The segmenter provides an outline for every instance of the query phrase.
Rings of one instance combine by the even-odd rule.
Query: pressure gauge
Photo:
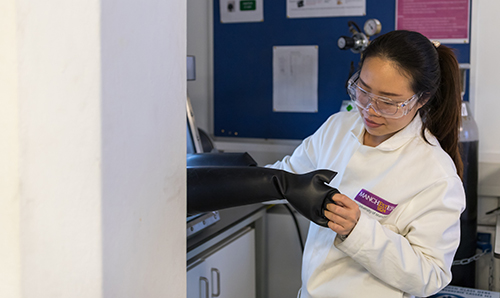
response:
[[[372,36],[377,34],[381,32],[382,26],[379,20],[375,19],[369,19],[365,22],[364,27],[364,31],[367,36]]]

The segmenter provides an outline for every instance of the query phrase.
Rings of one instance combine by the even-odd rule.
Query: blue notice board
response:
[[[347,50],[340,50],[337,46],[337,41],[340,36],[350,36],[347,21],[355,21],[361,29],[367,19],[376,18],[382,23],[382,34],[395,29],[395,0],[366,0],[366,16],[360,17],[290,18],[286,17],[286,1],[264,0],[264,21],[255,23],[220,23],[219,0],[214,0],[214,135],[224,137],[289,139],[303,139],[313,133],[330,115],[339,111],[343,100],[349,100],[345,87],[352,63],[357,69],[360,55]],[[318,92],[318,113],[273,112],[273,46],[298,46],[300,45],[314,45],[319,47]],[[470,63],[470,44],[454,44],[450,46],[455,49],[460,63]]]

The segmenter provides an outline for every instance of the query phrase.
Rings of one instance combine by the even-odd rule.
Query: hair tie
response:
[[[431,41],[435,47],[437,49],[441,44],[439,41],[435,40],[431,40]]]

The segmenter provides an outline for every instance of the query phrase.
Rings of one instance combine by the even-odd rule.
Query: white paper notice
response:
[[[273,52],[273,112],[318,112],[318,97],[317,93],[318,87],[318,46],[275,46]]]
[[[303,18],[324,17],[347,16],[362,16],[366,15],[366,0],[287,0],[287,16],[290,18]]]
[[[263,0],[219,0],[220,8],[220,15],[222,23],[231,23],[254,22],[263,22]]]

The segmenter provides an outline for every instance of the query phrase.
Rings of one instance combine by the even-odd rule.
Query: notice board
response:
[[[213,18],[214,48],[214,135],[218,137],[279,139],[303,139],[313,133],[330,115],[339,111],[343,101],[349,99],[346,90],[346,81],[348,80],[351,66],[358,67],[360,55],[347,50],[340,50],[337,45],[337,41],[340,36],[350,36],[348,21],[354,21],[362,28],[366,20],[376,17],[382,24],[382,34],[395,29],[396,4],[394,0],[366,0],[366,16],[348,17],[296,18],[286,18],[286,1],[263,0],[263,21],[247,23],[222,23],[219,10],[219,0],[214,0]],[[318,52],[317,112],[273,112],[273,48],[277,46],[317,46]],[[470,63],[470,44],[448,44],[456,50],[459,63]]]

